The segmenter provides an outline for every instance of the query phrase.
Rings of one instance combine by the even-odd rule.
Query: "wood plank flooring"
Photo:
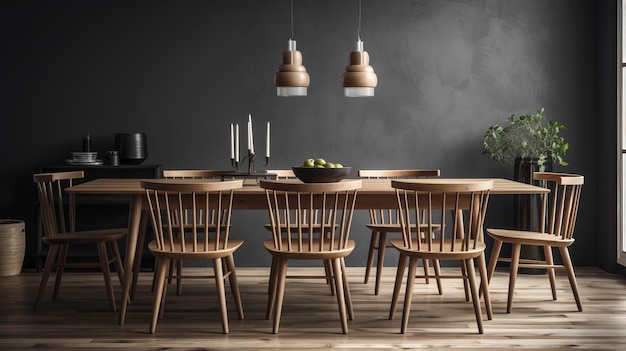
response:
[[[173,287],[169,290],[164,319],[159,321],[156,334],[148,334],[151,311],[151,272],[141,272],[137,297],[129,307],[125,326],[117,326],[118,314],[109,310],[100,273],[66,272],[61,290],[62,297],[55,301],[51,299],[53,283],[49,283],[48,289],[38,312],[31,309],[41,273],[27,272],[17,276],[0,278],[0,350],[15,350],[33,348],[51,350],[127,350],[321,350],[325,349],[428,350],[461,349],[470,350],[530,348],[547,350],[580,349],[603,350],[626,350],[626,279],[594,268],[576,268],[585,311],[578,313],[565,274],[557,276],[559,300],[552,301],[546,275],[522,275],[519,279],[512,314],[505,314],[508,275],[503,271],[497,271],[491,285],[494,313],[494,319],[485,323],[485,335],[478,334],[471,304],[465,301],[461,281],[444,280],[444,296],[437,295],[434,282],[428,285],[419,280],[416,285],[408,333],[403,335],[399,333],[402,312],[400,303],[394,320],[387,320],[395,268],[385,268],[380,295],[374,296],[373,278],[368,285],[363,284],[364,267],[348,268],[356,320],[349,321],[350,333],[342,335],[336,301],[321,280],[291,280],[287,282],[285,302],[279,335],[271,335],[271,321],[264,320],[268,270],[264,268],[239,268],[238,272],[246,318],[238,321],[231,296],[228,298],[231,334],[222,335],[213,282],[209,284],[200,280],[186,280],[182,296],[176,296]],[[320,273],[321,268],[290,268],[290,274]],[[116,292],[119,301],[120,289],[118,284]]]

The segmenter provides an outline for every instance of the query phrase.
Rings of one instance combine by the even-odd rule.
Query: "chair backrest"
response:
[[[162,173],[163,178],[180,179],[220,179],[224,174],[233,171],[221,170],[177,170],[163,170]]]
[[[541,222],[541,232],[552,234],[566,240],[573,238],[575,224],[577,216],[581,193],[584,182],[584,176],[573,174],[546,172],[535,172],[533,176],[534,180],[539,181],[540,186],[550,189],[549,193],[543,195]]]
[[[265,189],[267,198],[271,230],[273,235],[274,249],[282,251],[298,252],[321,251],[334,251],[346,248],[349,236],[357,193],[362,184],[361,180],[345,180],[334,183],[303,183],[297,180],[260,180],[260,186]]]
[[[226,170],[200,169],[192,170],[194,169],[173,169],[171,170],[163,170],[162,177],[166,179],[222,179],[224,174],[231,172]],[[188,208],[181,217],[177,216],[173,217],[174,219],[181,218],[183,219],[185,224],[190,225],[193,217],[190,210]],[[201,210],[196,217],[198,220],[202,220],[203,216]],[[202,224],[202,222],[198,222],[197,224]]]
[[[84,178],[84,171],[71,171],[69,172],[64,172],[44,173],[34,174],[33,179],[37,186],[43,228],[44,232],[47,237],[53,237],[60,233],[70,232],[75,231],[75,206],[73,194],[66,195],[64,189],[73,185],[75,180]]]
[[[460,179],[456,180],[448,179],[429,179],[427,180],[392,180],[392,186],[396,191],[404,244],[408,248],[412,250],[448,252],[465,251],[476,248],[478,244],[484,242],[483,223],[487,207],[490,190],[494,182],[490,180],[473,181]],[[410,229],[417,225],[421,227],[424,234]]]
[[[268,173],[271,173],[276,174],[276,178],[279,179],[296,179],[296,177],[292,169],[278,169],[276,170],[267,170]]]
[[[440,169],[384,169],[382,170],[359,170],[358,174],[360,178],[373,179],[427,179],[433,177],[440,177]],[[388,224],[395,225],[399,224],[397,209],[393,208],[383,209],[385,208],[369,209],[370,221],[373,224]]]
[[[225,248],[228,243],[233,199],[233,190],[243,186],[243,180],[222,181],[195,179],[156,179],[152,180],[142,180],[141,185],[145,191],[150,210],[155,239],[159,250],[178,252],[204,252],[221,250]],[[187,221],[182,221],[178,218],[180,213],[185,213],[192,217]],[[184,246],[186,240],[188,244]]]

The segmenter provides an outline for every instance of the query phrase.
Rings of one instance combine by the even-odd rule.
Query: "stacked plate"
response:
[[[66,164],[83,165],[103,165],[103,159],[97,159],[98,152],[70,152],[71,158],[66,159]]]

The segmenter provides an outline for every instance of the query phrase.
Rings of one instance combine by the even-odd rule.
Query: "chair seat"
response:
[[[366,227],[374,231],[383,232],[402,232],[401,224],[367,224]],[[428,225],[420,225],[420,231],[424,231],[428,230]],[[441,229],[441,225],[433,225],[434,230],[437,231]],[[415,232],[417,227],[416,225],[411,225],[412,232]]]
[[[464,251],[451,251],[451,239],[445,239],[443,245],[438,241],[434,241],[430,250],[424,244],[422,250],[412,249],[405,247],[403,239],[392,239],[390,241],[391,245],[407,256],[430,259],[449,260],[459,260],[477,257],[485,250],[486,246],[484,243],[479,242],[475,248]],[[457,242],[454,247],[460,248],[462,244],[461,239],[455,239]],[[415,246],[416,246],[416,240],[412,239]]]
[[[514,243],[518,242],[527,245],[545,246],[546,245],[556,247],[567,247],[574,243],[575,239],[563,239],[557,236],[551,234],[538,232],[501,229],[487,229],[488,235],[494,239],[509,243]]]
[[[185,239],[185,251],[183,251],[183,247],[180,242],[176,242],[173,247],[167,242],[164,249],[158,249],[156,241],[151,241],[148,246],[153,255],[169,259],[194,259],[199,260],[221,258],[229,256],[243,244],[243,240],[233,239],[229,239],[226,248],[221,250],[209,251],[193,252],[193,240],[189,239]],[[203,248],[204,243],[199,243],[198,247]]]
[[[63,244],[86,244],[93,243],[114,241],[124,237],[127,233],[127,228],[117,228],[115,229],[109,229],[95,230],[60,233],[53,237],[42,237],[43,242],[50,245]]]
[[[265,240],[264,243],[265,248],[273,255],[279,255],[284,258],[291,259],[329,259],[345,257],[353,251],[355,247],[355,242],[352,240],[348,240],[346,244],[346,248],[340,250],[334,249],[334,251],[330,251],[330,241],[325,241],[322,251],[320,248],[320,244],[319,239],[313,240],[311,249],[309,251],[309,242],[303,242],[303,251],[293,251],[291,252],[287,250],[287,239],[283,239],[282,244],[285,250],[279,250],[275,249],[274,240]]]

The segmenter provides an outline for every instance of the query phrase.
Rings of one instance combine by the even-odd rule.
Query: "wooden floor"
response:
[[[348,335],[342,335],[336,302],[321,280],[291,280],[287,282],[285,304],[279,335],[271,335],[271,322],[264,319],[268,270],[261,268],[238,268],[239,275],[246,320],[238,320],[229,297],[231,334],[222,335],[213,286],[198,280],[190,280],[184,285],[183,297],[169,291],[165,319],[160,320],[154,335],[148,333],[151,310],[151,272],[142,272],[137,297],[129,307],[126,325],[117,326],[118,313],[109,311],[101,276],[97,273],[71,272],[66,275],[62,289],[63,297],[55,301],[51,299],[51,284],[38,312],[31,310],[40,274],[32,272],[0,279],[0,350],[14,350],[32,348],[51,350],[104,350],[117,349],[148,350],[320,350],[324,349],[423,350],[463,349],[468,350],[531,348],[547,350],[558,349],[626,350],[626,279],[594,268],[578,268],[577,273],[585,312],[577,312],[566,278],[562,273],[558,278],[559,301],[551,301],[548,281],[546,275],[524,275],[519,278],[517,294],[512,314],[505,314],[507,276],[504,271],[497,271],[491,286],[495,319],[485,322],[485,335],[478,335],[471,304],[465,301],[461,283],[454,280],[444,281],[444,296],[437,295],[435,284],[417,283],[408,334],[400,334],[401,307],[392,321],[387,318],[395,268],[386,268],[380,296],[373,295],[373,280],[367,286],[362,283],[364,268],[348,268],[355,313]],[[311,273],[318,268],[293,268],[289,273]]]

